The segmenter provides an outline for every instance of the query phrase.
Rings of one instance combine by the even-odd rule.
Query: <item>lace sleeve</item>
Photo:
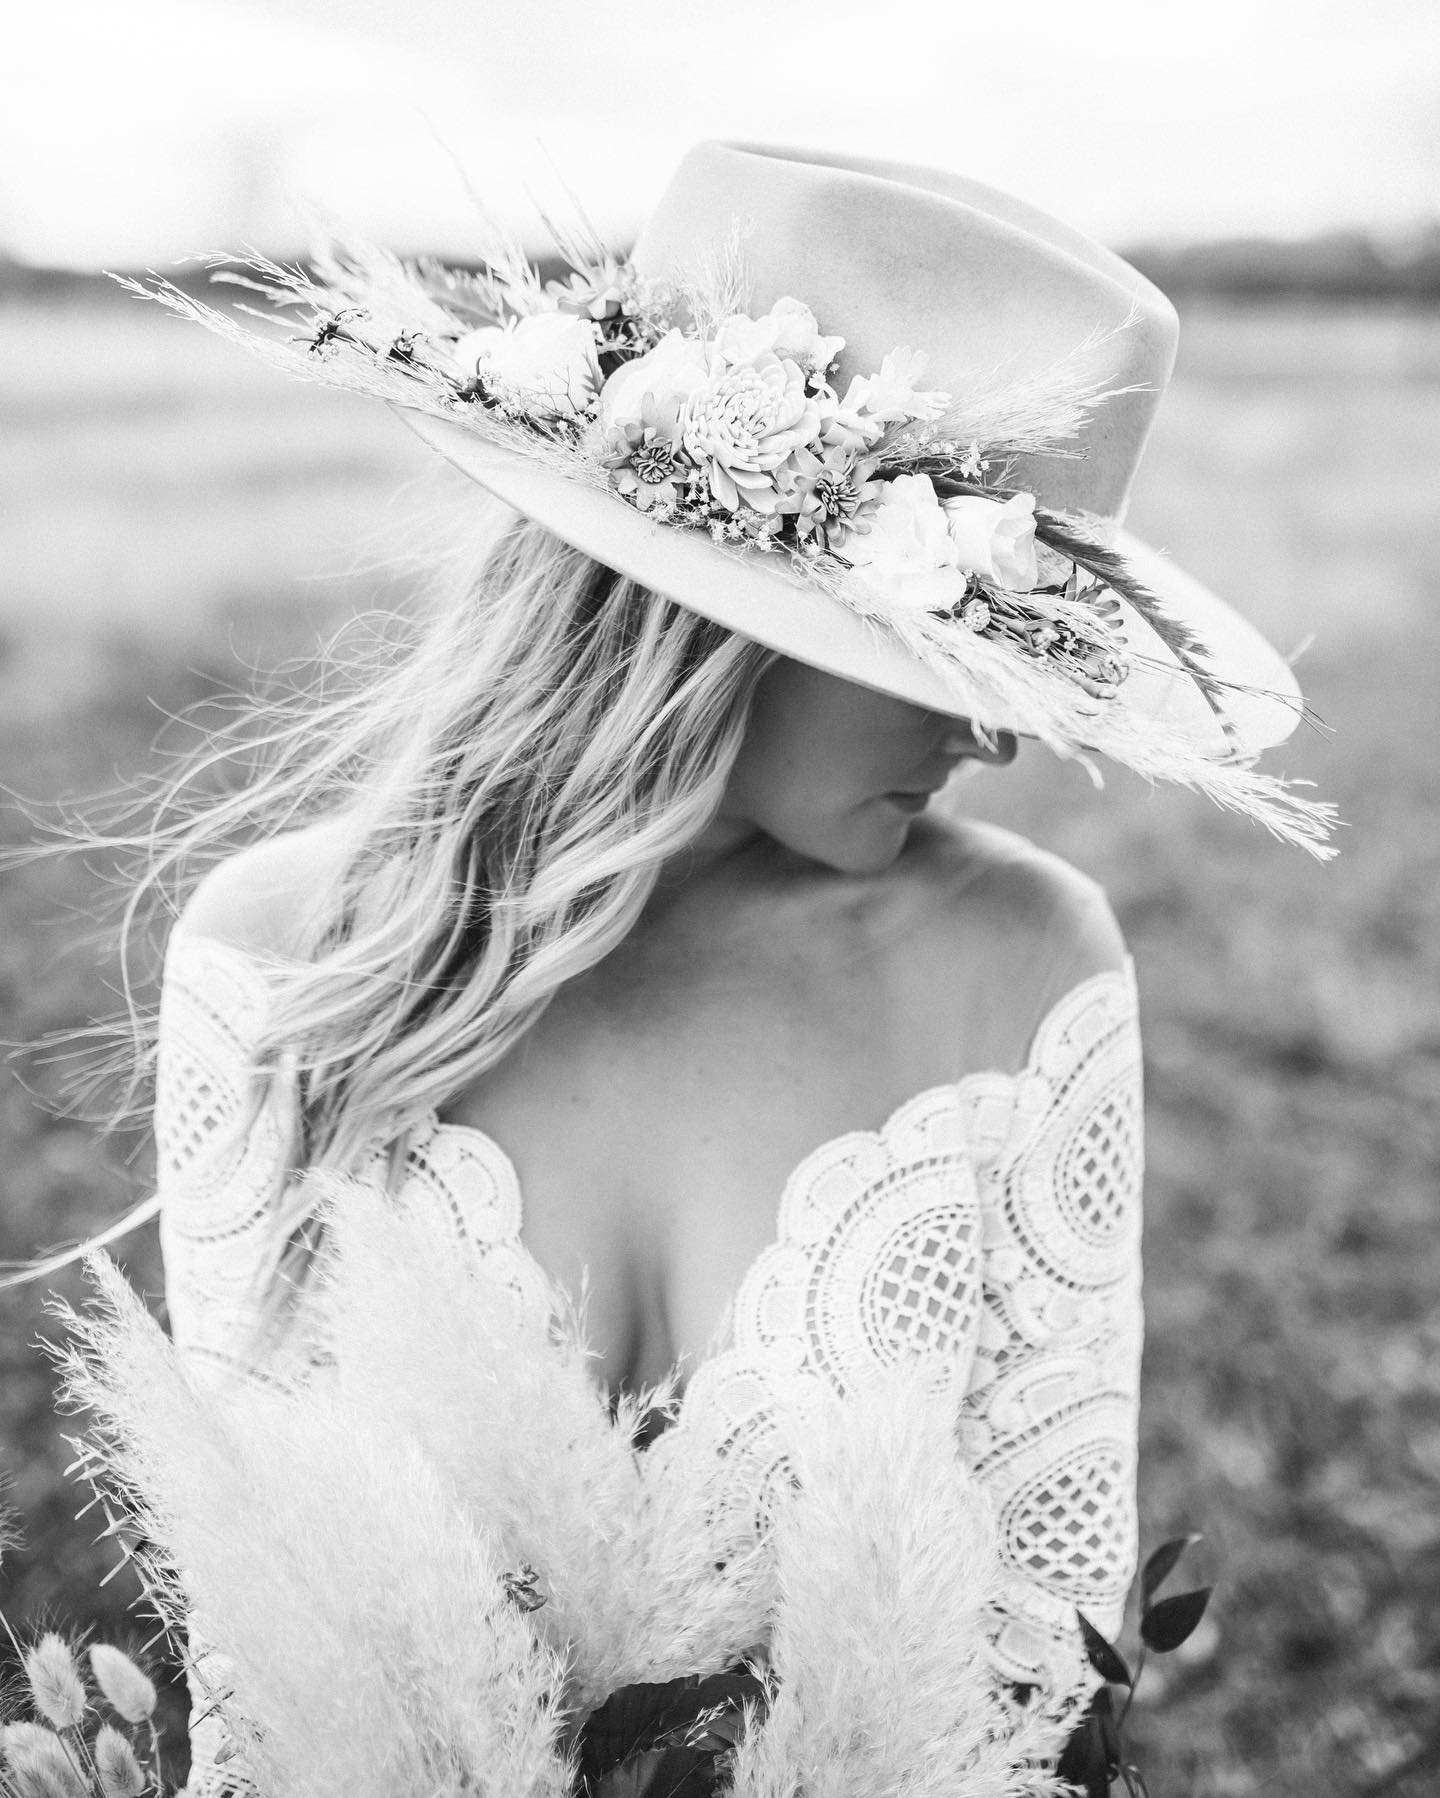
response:
[[[1136,1559],[1135,1475],[1139,1369],[1142,1332],[1140,1246],[1143,1148],[1140,1041],[1132,970],[1084,981],[1045,1018],[1016,1094],[1017,1115],[1006,1152],[982,1172],[983,1292],[978,1343],[961,1424],[961,1445],[995,1502],[1005,1580],[993,1630],[997,1663],[1011,1678],[1029,1682],[1073,1647],[1076,1607],[1109,1634],[1117,1631]]]
[[[161,1000],[155,1129],[161,1241],[171,1333],[193,1379],[208,1385],[262,1373],[253,1347],[260,1318],[266,1271],[273,1264],[275,1215],[288,1183],[295,1126],[294,1082],[258,1073],[253,1058],[268,999],[263,975],[252,959],[216,940],[180,935],[171,940]]]
[[[263,1021],[267,994],[262,974],[251,959],[215,940],[181,935],[171,938],[161,999],[155,1121],[157,1172],[166,1299],[172,1335],[192,1380],[209,1387],[266,1374],[254,1351],[266,1272],[273,1263],[276,1210],[288,1183],[295,1120],[293,1082],[257,1076],[252,1055]],[[190,1798],[249,1794],[248,1781],[224,1763],[225,1732],[213,1704],[227,1681],[225,1662],[203,1643],[203,1618],[191,1626],[188,1677],[192,1702]]]

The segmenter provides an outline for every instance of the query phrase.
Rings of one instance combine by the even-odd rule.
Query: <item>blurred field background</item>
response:
[[[1184,1655],[1150,1670],[1137,1712],[1136,1750],[1158,1798],[1429,1793],[1440,1779],[1440,1239],[1440,787],[1435,743],[1440,666],[1440,315],[1411,305],[1195,300],[1186,306],[1180,367],[1142,475],[1131,523],[1249,611],[1287,649],[1314,635],[1301,667],[1325,731],[1303,731],[1273,765],[1314,780],[1345,816],[1341,860],[1326,869],[1196,799],[1112,775],[1105,795],[1037,750],[958,789],[957,803],[1020,827],[1098,876],[1111,893],[1140,967],[1147,1044],[1149,1181],[1142,1519],[1147,1545],[1187,1528],[1204,1532],[1194,1571],[1219,1583],[1213,1617]],[[404,602],[406,577],[379,564],[416,513],[470,502],[392,420],[356,402],[284,382],[154,308],[80,294],[0,301],[0,784],[44,808],[153,774],[196,728],[165,721],[197,705],[202,722],[251,670],[309,655],[322,632],[355,610]],[[18,1048],[0,1091],[0,1256],[16,1257],[96,1229],[147,1190],[147,1146],[139,1128],[105,1137],[57,1108],[68,1065],[30,1044],[116,1014],[118,967],[103,916],[105,866],[72,857],[7,864],[0,881],[0,1036]],[[47,1328],[39,1293],[0,1300],[0,1456],[26,1537],[0,1567],[0,1605],[22,1632],[52,1620],[134,1644],[146,1637],[128,1573],[100,1587],[115,1558],[73,1483],[37,1335]],[[122,1245],[131,1278],[158,1298],[161,1276],[153,1228]],[[4,848],[36,840],[25,809],[4,809]]]

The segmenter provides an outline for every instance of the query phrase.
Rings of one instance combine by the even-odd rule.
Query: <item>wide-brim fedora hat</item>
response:
[[[322,258],[314,276],[267,266],[274,299],[313,307],[308,338],[267,349],[306,375],[389,400],[429,445],[502,502],[642,586],[783,654],[930,709],[1040,738],[1063,754],[1104,753],[1150,777],[1180,779],[1312,846],[1325,833],[1326,812],[1252,766],[1257,755],[1287,739],[1305,710],[1289,663],[1239,611],[1124,528],[1126,505],[1175,360],[1179,321],[1164,294],[1116,254],[1022,200],[958,174],[897,163],[746,143],[704,142],[686,154],[624,260],[573,236],[560,247],[582,272],[558,300],[512,246],[490,251],[478,278],[354,250]],[[952,548],[966,506],[998,519],[1035,527],[1028,572]],[[910,538],[934,539],[957,602],[916,604]],[[581,391],[541,392],[526,361],[539,340],[562,348]],[[236,336],[237,326],[170,288],[160,297]]]
[[[1073,352],[1108,398],[1092,410],[1065,454],[1016,456],[1014,482],[1054,509],[1086,513],[1206,644],[1212,671],[1231,684],[1229,737],[1212,707],[1141,617],[1127,616],[1125,632],[1142,651],[1127,681],[1126,708],[1162,718],[1217,754],[1271,747],[1291,735],[1300,715],[1299,689],[1288,663],[1235,608],[1121,528],[1143,449],[1173,368],[1179,329],[1174,306],[1125,260],[1037,208],[973,179],[913,165],[738,143],[709,142],[689,151],[640,234],[630,260],[644,276],[690,282],[730,243],[740,244],[753,313],[792,293],[810,306],[826,331],[845,337],[833,385],[840,389],[900,344],[924,354],[926,383],[955,395],[1002,372],[1018,382]],[[928,707],[964,711],[970,697],[952,679],[776,559],[725,551],[701,535],[671,530],[552,468],[486,443],[461,425],[411,412],[410,421],[448,460],[513,507],[637,581],[775,650]]]

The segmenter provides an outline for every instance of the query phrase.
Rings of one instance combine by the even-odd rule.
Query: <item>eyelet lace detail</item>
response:
[[[993,1660],[1003,1675],[1042,1684],[1073,1663],[1076,1605],[1103,1629],[1116,1630],[1135,1561],[1135,1443],[1140,1345],[1141,1064],[1133,973],[1128,967],[1080,983],[1045,1018],[1021,1073],[979,1073],[912,1098],[878,1131],[858,1131],[818,1147],[791,1175],[780,1201],[775,1239],[750,1268],[736,1297],[727,1344],[695,1368],[676,1422],[646,1453],[656,1478],[707,1477],[735,1530],[764,1534],[768,1513],[792,1478],[781,1420],[801,1429],[807,1402],[828,1388],[843,1392],[903,1357],[960,1393],[956,1439],[996,1510],[1004,1577],[992,1615]],[[156,1126],[169,1309],[176,1342],[202,1377],[242,1372],[271,1245],[265,1228],[291,1177],[294,1088],[278,1075],[256,1080],[249,1054],[265,1011],[264,976],[244,954],[206,939],[178,937],[171,952],[163,998]],[[397,1178],[386,1145],[377,1145],[371,1176],[389,1179],[398,1202],[438,1207],[463,1243],[513,1292],[517,1327],[546,1328],[550,1287],[522,1243],[523,1199],[509,1157],[483,1133],[429,1118],[406,1136]]]
[[[1076,1605],[1102,1628],[1117,1631],[1135,1560],[1135,1443],[1141,1328],[1140,1287],[1141,1084],[1133,977],[1129,970],[1083,982],[1048,1015],[1020,1075],[978,1074],[910,1101],[877,1133],[856,1133],[819,1148],[792,1174],[780,1206],[777,1240],[750,1269],[736,1302],[731,1345],[696,1369],[677,1426],[650,1451],[670,1463],[719,1457],[730,1525],[764,1534],[767,1512],[792,1478],[780,1418],[803,1417],[809,1388],[846,1389],[907,1355],[964,1394],[957,1424],[959,1446],[990,1496],[998,1519],[1003,1578],[991,1619],[996,1669],[1016,1681],[1046,1683],[1073,1661]]]

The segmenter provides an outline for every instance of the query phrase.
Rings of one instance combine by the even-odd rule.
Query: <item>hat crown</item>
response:
[[[1015,479],[1047,506],[1121,520],[1146,439],[1174,362],[1179,323],[1168,299],[1114,253],[1028,204],[965,177],[910,165],[730,142],[706,142],[687,154],[637,241],[632,260],[640,274],[676,281],[701,279],[731,240],[738,239],[747,279],[747,307],[757,315],[788,294],[809,305],[824,332],[846,338],[833,380],[841,393],[853,375],[872,373],[895,348],[924,353],[924,385],[959,397],[978,380],[992,385],[997,373],[1018,386],[1068,358],[1100,388],[1133,388],[1097,403],[1066,455],[1017,456]]]

